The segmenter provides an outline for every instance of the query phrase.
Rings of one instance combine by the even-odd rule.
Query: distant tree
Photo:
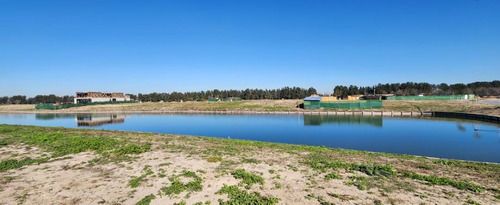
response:
[[[26,96],[22,95],[16,95],[9,98],[9,103],[14,104],[26,104],[27,102]]]
[[[3,96],[5,97],[0,97],[0,104],[7,104],[9,101],[9,97],[7,96]]]

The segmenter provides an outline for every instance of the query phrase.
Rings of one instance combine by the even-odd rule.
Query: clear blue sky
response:
[[[75,91],[119,91],[129,93],[139,93],[206,90],[213,89],[278,88],[285,86],[315,87],[321,93],[331,92],[336,84],[374,85],[380,83],[408,82],[451,83],[500,80],[500,0],[402,0],[386,1],[378,0],[278,1],[232,0],[228,1],[182,0],[175,1],[77,0],[46,1],[0,0],[0,96],[19,94],[30,96],[41,94],[74,95]]]

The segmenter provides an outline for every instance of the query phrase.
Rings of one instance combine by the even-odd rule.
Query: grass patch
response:
[[[230,173],[233,175],[235,179],[242,179],[242,184],[246,184],[245,188],[249,189],[251,188],[253,184],[257,183],[263,185],[264,183],[264,179],[261,177],[245,171],[246,170],[240,169],[238,169]]]
[[[135,144],[130,144],[128,145],[124,145],[113,151],[114,154],[120,155],[135,154],[139,154],[150,151],[151,149],[151,144],[145,144],[141,145]]]
[[[138,177],[134,177],[129,181],[129,185],[131,188],[135,188],[139,186],[140,186],[141,182],[145,178],[149,175],[152,175],[153,173],[152,169],[151,171],[151,166],[146,165],[143,169],[146,173]]]
[[[418,180],[425,181],[432,185],[446,185],[454,187],[461,190],[466,190],[478,193],[483,192],[485,188],[483,186],[475,185],[476,184],[460,181],[455,181],[445,177],[440,177],[432,175],[428,176],[426,175],[422,175],[405,171],[403,173],[402,171],[402,176],[409,178]]]
[[[32,159],[28,157],[21,160],[11,159],[7,159],[0,161],[0,170],[1,172],[13,169],[17,169],[24,166],[35,164],[39,164],[47,162],[50,159],[48,158],[44,158]]]
[[[222,158],[220,157],[208,157],[207,160],[207,162],[212,162],[213,163],[217,162],[222,161]]]
[[[127,154],[138,154],[152,150],[150,145],[133,142],[128,139],[102,135],[104,132],[100,131],[63,128],[40,127],[30,126],[6,125],[0,125],[0,133],[6,136],[1,139],[2,144],[6,145],[15,144],[24,144],[41,148],[44,151],[51,153],[50,157],[35,159],[26,158],[20,161],[14,160],[3,160],[0,163],[0,171],[19,168],[23,166],[34,164],[39,164],[47,161],[52,158],[56,158],[70,154],[75,154],[88,151],[93,151],[102,156],[93,161],[107,161],[102,158],[114,158],[114,160],[127,160]],[[105,132],[114,135],[122,132]]]
[[[256,159],[248,158],[243,158],[241,162],[244,163],[251,163],[256,164],[260,163],[260,161]]]
[[[367,181],[365,177],[357,176],[351,176],[348,178],[352,180],[348,182],[345,184],[349,186],[353,185],[355,186],[360,190],[367,190]]]
[[[222,188],[218,191],[217,190],[216,194],[228,194],[229,201],[224,201],[221,199],[219,199],[219,204],[224,205],[244,204],[267,205],[271,205],[276,204],[278,203],[280,199],[278,198],[267,196],[261,196],[261,194],[257,192],[249,193],[243,190],[241,190],[236,186],[227,186],[225,183]]]
[[[156,196],[153,194],[149,194],[151,195],[146,196],[138,202],[137,201],[136,205],[149,205],[154,198],[155,200]]]
[[[327,174],[325,177],[326,180],[337,179],[342,179],[342,177],[338,175],[334,172],[330,172],[332,173]]]
[[[190,177],[188,178],[193,178],[194,180],[187,183],[182,183],[179,178],[170,178],[169,180],[171,181],[171,185],[167,187],[162,187],[160,190],[166,195],[171,196],[175,194],[179,194],[184,191],[191,191],[189,192],[197,191],[201,191],[203,188],[201,184],[202,180],[203,179],[195,174],[197,173],[190,171],[183,171],[183,173],[179,176]]]

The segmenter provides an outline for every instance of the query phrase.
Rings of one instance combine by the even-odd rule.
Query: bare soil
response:
[[[0,172],[0,204],[135,204],[145,197],[152,194],[157,197],[150,204],[171,204],[183,201],[187,204],[202,203],[218,204],[218,200],[228,200],[228,194],[216,194],[224,185],[235,185],[249,193],[258,192],[263,196],[279,197],[279,204],[319,204],[323,202],[343,204],[460,204],[476,202],[482,204],[500,204],[497,193],[493,191],[474,192],[444,185],[430,185],[424,181],[414,180],[398,176],[385,177],[381,176],[370,176],[365,173],[348,169],[333,169],[326,172],[311,168],[304,162],[313,151],[296,146],[270,144],[235,143],[231,140],[212,140],[207,138],[173,135],[149,135],[145,138],[143,134],[129,132],[126,136],[131,138],[150,139],[153,146],[151,151],[132,156],[131,160],[106,163],[91,163],[98,155],[91,152],[83,152],[66,156],[37,165],[26,166],[8,171]],[[350,163],[391,165],[396,171],[408,171],[426,175],[434,175],[460,181],[464,181],[491,188],[498,188],[500,184],[500,174],[496,168],[490,169],[488,165],[474,166],[454,166],[441,164],[432,159],[416,157],[407,158],[391,155],[332,150],[324,150],[320,152],[332,160]],[[192,171],[202,178],[202,191],[186,191],[168,196],[160,193],[161,188],[172,185],[169,179],[177,176],[184,171]],[[15,154],[14,158],[35,157],[40,154],[39,148],[27,148],[21,145],[1,147],[0,152],[4,156]],[[241,185],[241,180],[232,176],[231,172],[237,169],[242,169],[264,179],[263,185],[255,184],[248,189]],[[133,188],[129,185],[131,180],[144,174],[147,166],[153,173],[140,180],[140,186]],[[98,134],[107,135],[113,133],[123,136],[123,132],[99,131],[91,131]],[[326,174],[334,172],[340,177],[337,179],[325,179]],[[186,184],[191,178],[180,178]],[[216,160],[211,160],[213,156],[220,157]],[[82,130],[69,132],[86,132]]]

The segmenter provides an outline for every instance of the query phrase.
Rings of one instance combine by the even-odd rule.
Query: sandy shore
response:
[[[337,149],[212,138],[144,133],[22,126],[0,125],[0,178],[0,204],[149,204],[172,204],[176,203],[197,204],[241,203],[288,204],[460,204],[468,203],[500,204],[500,165],[387,154],[381,154]]]

